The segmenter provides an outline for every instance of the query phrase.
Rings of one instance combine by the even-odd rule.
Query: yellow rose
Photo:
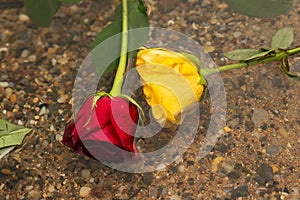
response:
[[[152,110],[153,117],[159,122],[161,126],[167,126],[169,122],[176,124],[180,124],[183,119],[182,112],[186,110],[190,105],[200,100],[205,88],[204,82],[204,78],[199,74],[197,66],[190,60],[186,56],[182,54],[165,49],[157,48],[152,48],[150,49],[141,49],[137,55],[136,68],[140,76],[143,83],[143,89],[146,99]]]

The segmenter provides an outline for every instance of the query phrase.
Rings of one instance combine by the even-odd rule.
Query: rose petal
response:
[[[134,150],[134,136],[136,129],[138,118],[138,113],[137,109],[133,104],[126,101],[125,99],[121,98],[115,98],[112,100],[111,111],[111,121],[112,125],[116,131],[121,141],[123,148],[133,152]]]

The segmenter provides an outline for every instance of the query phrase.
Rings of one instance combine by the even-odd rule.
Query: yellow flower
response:
[[[203,83],[203,78],[199,73],[196,65],[185,56],[182,54],[165,49],[159,48],[153,48],[149,49],[142,49],[138,52],[136,64],[136,68],[140,76],[143,83],[143,91],[147,101],[151,107],[153,116],[162,126],[166,126],[170,123],[179,124],[182,122],[183,118],[182,112],[186,110],[190,105],[200,100],[204,90],[205,86]]]

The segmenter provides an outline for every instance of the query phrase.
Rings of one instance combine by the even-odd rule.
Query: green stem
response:
[[[127,0],[122,0],[122,38],[121,51],[120,55],[119,64],[117,70],[112,88],[110,92],[111,95],[113,96],[117,96],[121,94],[121,90],[123,82],[124,76],[124,74],[126,70],[127,57],[128,43],[128,17]]]
[[[211,75],[217,73],[234,69],[237,69],[255,65],[267,62],[279,61],[286,57],[287,57],[300,52],[300,47],[297,47],[295,48],[283,51],[281,51],[278,53],[274,55],[269,55],[262,58],[255,60],[245,61],[239,62],[241,63],[230,64],[228,65],[220,66],[216,68],[208,69],[210,68],[205,68],[201,70],[201,74],[202,74],[206,77]]]

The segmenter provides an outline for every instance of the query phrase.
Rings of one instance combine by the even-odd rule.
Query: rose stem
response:
[[[122,0],[122,36],[121,51],[120,55],[119,64],[117,70],[112,88],[110,92],[111,95],[113,96],[117,96],[121,94],[121,90],[123,82],[124,74],[126,70],[127,57],[128,41],[128,17],[127,0]]]
[[[280,52],[274,55],[270,55],[256,60],[252,60],[238,63],[221,66],[220,66],[216,68],[208,69],[210,68],[205,68],[201,70],[201,74],[205,76],[206,77],[219,72],[227,71],[229,70],[242,68],[259,64],[267,62],[270,62],[282,60],[282,59],[292,55],[300,52],[300,46],[298,46],[298,47]]]

